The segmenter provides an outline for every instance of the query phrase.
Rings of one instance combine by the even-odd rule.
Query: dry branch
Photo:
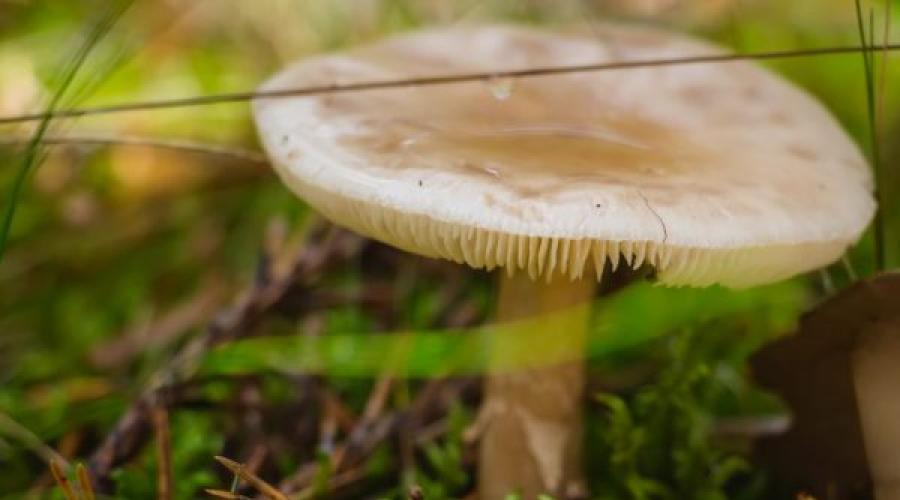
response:
[[[134,456],[148,441],[157,409],[189,404],[193,386],[203,382],[191,377],[193,364],[207,351],[218,344],[250,336],[265,318],[286,312],[308,315],[340,304],[355,303],[382,309],[395,309],[395,294],[385,285],[372,285],[357,293],[347,294],[316,288],[320,278],[360,252],[365,240],[346,231],[316,229],[285,266],[277,248],[263,255],[256,279],[235,305],[217,316],[202,335],[186,346],[158,375],[139,398],[133,403],[91,458],[91,471],[101,487],[109,488],[109,474],[113,468]],[[412,441],[419,445],[441,436],[447,430],[445,425],[434,425],[444,416],[452,401],[478,390],[475,378],[429,382],[408,408],[387,412],[386,407],[391,378],[385,375],[375,386],[363,413],[358,419],[336,403],[337,399],[317,378],[303,376],[311,384],[307,390],[317,391],[323,408],[332,403],[331,418],[335,418],[347,438],[334,448],[335,475],[327,486],[333,492],[349,487],[365,477],[365,460],[379,444],[397,437],[402,428],[421,429],[427,436],[411,436]],[[479,320],[478,308],[465,299],[460,287],[454,286],[443,300],[438,322],[461,326]],[[313,462],[302,467],[297,473],[280,484],[280,491],[309,494],[318,464]],[[245,481],[263,488],[264,481],[253,483],[246,467],[241,467]],[[209,490],[210,495],[230,495],[219,498],[243,498],[221,490]],[[376,251],[368,258],[383,259],[379,245],[367,245]],[[405,261],[392,263],[391,268],[409,265]],[[441,276],[445,268],[435,268],[435,274]]]
[[[153,408],[160,406],[169,407],[176,395],[172,389],[172,382],[185,379],[195,364],[203,354],[216,345],[251,335],[264,318],[278,310],[282,302],[290,295],[304,295],[324,272],[356,255],[362,247],[363,239],[346,231],[320,228],[313,231],[306,245],[297,256],[289,274],[272,280],[264,273],[238,301],[235,305],[217,316],[204,333],[184,348],[157,374],[144,392],[129,408],[90,459],[90,469],[102,492],[109,489],[109,474],[113,468],[136,454],[146,442],[149,433]]]

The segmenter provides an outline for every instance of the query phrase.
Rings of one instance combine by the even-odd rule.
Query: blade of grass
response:
[[[875,267],[876,271],[884,270],[886,264],[885,251],[885,225],[883,209],[882,189],[883,185],[882,178],[881,152],[878,128],[878,116],[874,62],[874,42],[871,38],[874,34],[874,12],[870,9],[868,22],[869,26],[868,31],[865,25],[864,15],[861,0],[855,0],[856,15],[860,41],[864,49],[862,54],[866,91],[867,110],[873,172],[875,183],[874,195],[877,205],[874,224],[874,241]]]
[[[333,333],[325,336],[281,335],[236,340],[219,346],[204,355],[198,371],[203,375],[226,374],[230,375],[264,372],[301,373],[353,378],[380,376],[390,369],[393,376],[405,378],[481,375],[486,368],[485,346],[501,343],[512,352],[520,353],[504,361],[511,367],[553,365],[551,338],[542,338],[539,332],[525,336],[513,325],[487,324],[479,327],[441,330],[397,331],[375,336],[363,333]],[[605,361],[661,338],[668,333],[691,327],[699,327],[711,321],[737,316],[754,317],[771,332],[783,331],[792,327],[792,321],[802,309],[804,290],[796,281],[738,292],[719,288],[674,290],[647,284],[636,284],[593,306],[598,313],[593,324],[586,354],[592,360]],[[656,313],[651,317],[640,316],[639,312],[653,306]]]
[[[858,275],[852,263],[845,253],[841,260],[846,273],[852,283],[858,281]]]
[[[885,109],[885,103],[888,75],[888,64],[890,51],[885,49],[890,42],[891,37],[892,17],[892,0],[885,1],[884,26],[881,55],[882,55],[881,73],[876,91],[876,109],[879,113],[875,123],[876,129],[874,140],[879,143],[883,140],[882,133],[886,130],[885,125],[886,114]],[[887,222],[882,216],[882,231],[881,235],[882,239],[887,239]],[[884,184],[879,183],[878,185],[881,202],[886,202]],[[886,247],[884,250],[882,268],[886,268],[889,265]],[[879,169],[882,173],[884,169],[883,161],[884,160],[879,154]],[[882,151],[879,145],[878,150]],[[883,214],[884,207],[881,208]]]
[[[0,435],[5,435],[17,439],[21,444],[34,453],[47,463],[56,463],[62,467],[68,469],[69,465],[65,459],[52,448],[43,442],[37,435],[21,424],[4,413],[0,413]]]
[[[886,93],[888,74],[888,69],[889,51],[885,49],[890,44],[892,23],[892,8],[893,2],[885,1],[884,23],[884,27],[882,45],[882,65],[878,91],[878,109],[884,111],[884,101]],[[879,124],[880,130],[884,130],[884,113],[881,114],[882,122]]]
[[[71,62],[62,73],[61,82],[50,100],[45,113],[26,148],[19,166],[6,197],[6,203],[0,223],[0,263],[3,258],[10,234],[18,203],[23,191],[25,183],[30,174],[43,159],[41,142],[48,130],[54,114],[67,91],[94,48],[111,28],[128,7],[131,2],[119,4],[103,14],[91,29]]]
[[[83,77],[77,78],[67,93],[65,101],[61,107],[68,108],[72,107],[89,96],[106,81],[107,77],[115,72],[131,55],[131,46],[133,42],[117,39],[111,41],[106,45],[114,47],[112,53],[108,54],[97,63],[93,64],[89,73],[82,73]]]

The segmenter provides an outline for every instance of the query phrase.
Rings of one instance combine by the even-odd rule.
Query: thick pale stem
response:
[[[876,500],[900,500],[900,361],[900,321],[877,323],[861,334],[857,348],[852,357],[856,395],[866,450]]]
[[[491,356],[491,370],[487,377],[484,412],[487,420],[481,442],[479,466],[479,494],[481,500],[503,499],[510,493],[518,493],[523,500],[531,500],[544,493],[560,498],[571,497],[584,489],[582,462],[582,406],[584,386],[584,359],[589,307],[596,285],[591,278],[573,281],[558,276],[550,283],[532,280],[520,272],[517,276],[501,278],[497,318],[499,324],[506,324],[498,332]]]

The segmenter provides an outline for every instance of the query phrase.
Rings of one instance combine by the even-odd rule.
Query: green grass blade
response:
[[[485,325],[464,330],[394,332],[390,334],[338,333],[318,336],[290,335],[256,337],[221,345],[206,355],[199,367],[200,374],[240,374],[266,372],[302,373],[346,377],[371,377],[389,372],[398,377],[434,377],[481,374],[488,368],[488,354],[493,346],[502,345],[505,352],[519,353],[504,359],[506,369],[554,363],[554,336],[541,332],[526,332],[514,325]],[[766,287],[741,291],[733,291],[718,287],[703,289],[674,289],[644,284],[632,286],[596,305],[586,356],[595,360],[608,360],[658,339],[667,334],[689,327],[697,327],[722,318],[751,318],[765,327],[764,332],[787,331],[804,305],[804,290],[796,281]]]
[[[874,56],[874,23],[874,12],[870,9],[867,30],[861,0],[855,0],[856,14],[860,40],[864,49],[862,53],[866,90],[867,112],[875,189],[874,194],[877,204],[874,225],[874,235],[875,267],[877,272],[886,268],[885,242],[885,220],[883,210],[882,190],[883,186],[882,171],[882,163],[878,122],[878,117]],[[890,22],[887,18],[885,22]]]
[[[31,173],[44,159],[44,152],[42,146],[42,141],[50,127],[52,113],[57,109],[79,71],[86,61],[93,49],[99,43],[129,6],[131,2],[122,2],[103,14],[91,29],[69,64],[63,70],[59,85],[49,101],[46,110],[48,115],[40,121],[30,141],[26,146],[20,163],[7,194],[0,227],[0,263],[2,261],[9,238],[19,200],[22,195],[26,181]]]

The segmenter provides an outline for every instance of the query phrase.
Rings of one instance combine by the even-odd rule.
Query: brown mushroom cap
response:
[[[255,101],[255,116],[262,142],[287,185],[327,217],[358,232],[415,253],[463,262],[475,268],[525,270],[534,278],[561,274],[578,279],[591,261],[600,278],[605,261],[653,265],[661,282],[670,284],[747,286],[773,281],[825,265],[839,258],[863,231],[874,213],[870,172],[860,152],[825,109],[806,94],[760,67],[743,62],[665,66],[517,79],[506,97],[508,82],[473,82]],[[526,28],[490,26],[446,28],[406,35],[351,52],[308,59],[286,69],[262,86],[266,90],[435,75],[702,55],[720,53],[722,49],[682,36],[640,28],[607,26],[599,36],[567,35]]]

